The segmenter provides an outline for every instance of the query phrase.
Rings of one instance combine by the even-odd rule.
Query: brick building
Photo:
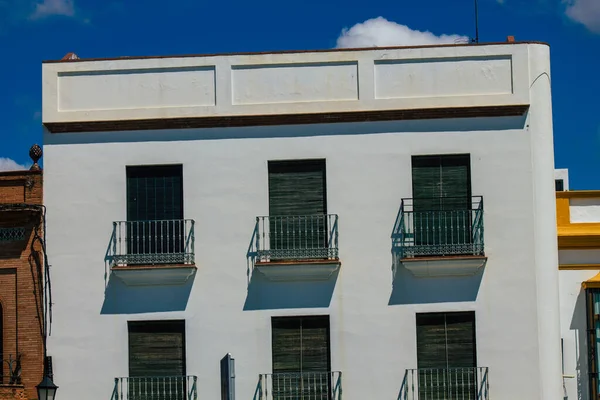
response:
[[[25,399],[37,399],[36,386],[41,381],[43,370],[44,304],[43,289],[40,277],[44,271],[43,230],[44,213],[43,202],[43,174],[37,162],[41,155],[41,148],[36,145],[31,148],[30,153],[34,163],[30,170],[0,172],[0,358],[2,362],[0,368],[0,400]]]

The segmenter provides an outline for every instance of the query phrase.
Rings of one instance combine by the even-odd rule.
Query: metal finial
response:
[[[40,170],[40,168],[38,164],[39,159],[42,157],[43,153],[42,149],[38,144],[34,144],[30,149],[29,151],[29,155],[33,162],[33,164],[30,169],[31,170]]]

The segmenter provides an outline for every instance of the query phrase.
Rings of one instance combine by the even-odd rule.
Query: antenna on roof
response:
[[[474,0],[475,20],[475,38],[474,38],[470,40],[474,43],[479,43],[479,33],[478,14],[478,0]]]

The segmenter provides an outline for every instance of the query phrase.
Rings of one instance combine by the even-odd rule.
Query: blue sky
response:
[[[0,129],[0,170],[29,163],[28,150],[32,143],[41,142],[41,61],[59,58],[71,51],[83,58],[146,55],[333,48],[337,46],[411,44],[453,41],[458,37],[438,37],[443,34],[469,37],[474,35],[473,0],[431,0],[409,1],[374,0],[366,2],[331,0],[305,0],[301,2],[286,2],[270,0],[247,1],[157,0],[134,1],[92,0],[0,0],[0,112],[3,122]],[[481,42],[505,41],[507,35],[514,35],[517,40],[545,41],[551,44],[556,164],[557,168],[570,168],[570,189],[600,189],[600,79],[596,76],[600,61],[600,0],[479,0]],[[347,34],[339,38],[345,28]],[[417,32],[431,31],[429,35]]]

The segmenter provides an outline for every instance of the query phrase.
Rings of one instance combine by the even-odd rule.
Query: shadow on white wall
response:
[[[479,290],[485,267],[481,268],[475,275],[469,276],[445,277],[437,277],[417,278],[403,266],[399,266],[396,273],[388,305],[422,304],[450,302],[467,302],[476,300]]]

